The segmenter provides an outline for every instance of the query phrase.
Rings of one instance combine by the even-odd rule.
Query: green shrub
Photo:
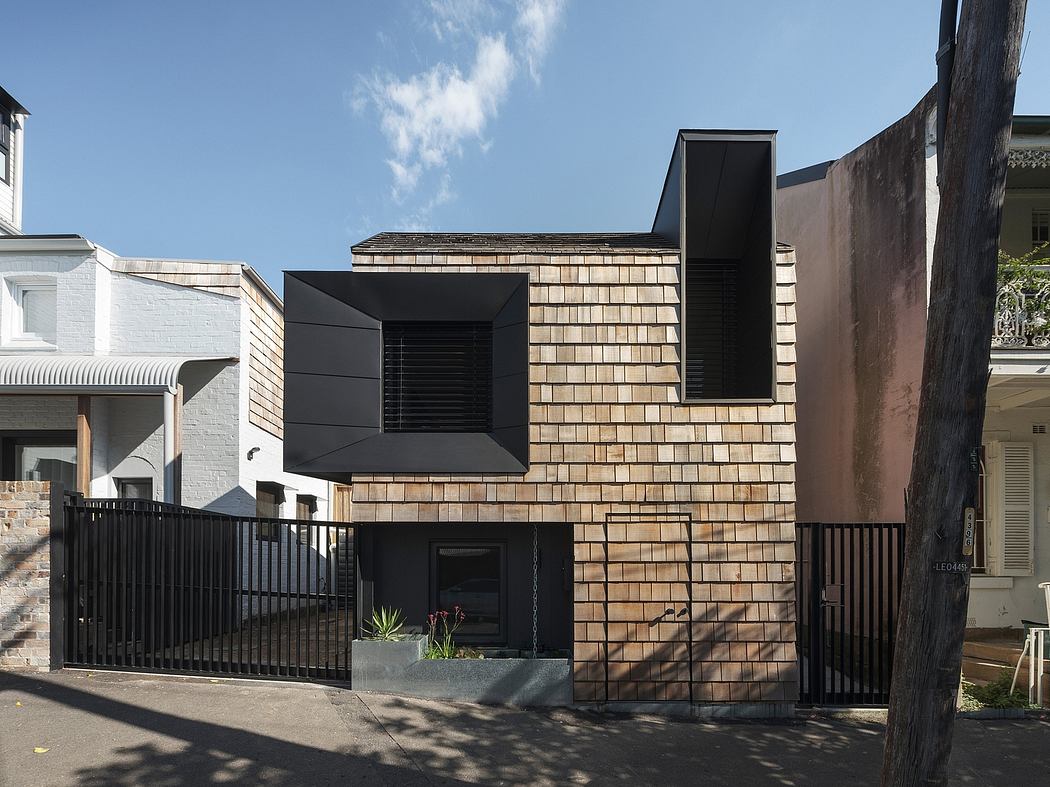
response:
[[[1010,689],[1013,678],[1013,671],[1005,667],[998,678],[984,686],[978,686],[968,681],[963,678],[962,685],[963,700],[960,709],[964,711],[979,710],[983,708],[994,708],[998,709],[1019,708],[1023,709],[1035,707],[1028,702],[1027,692],[1015,691],[1011,694]]]
[[[378,611],[373,609],[370,620],[365,625],[368,631],[367,639],[382,641],[400,641],[404,636],[401,632],[404,622],[403,613],[398,609],[382,607]]]

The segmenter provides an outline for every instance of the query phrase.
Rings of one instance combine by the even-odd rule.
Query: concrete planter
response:
[[[378,642],[355,640],[352,645],[352,685],[354,689],[398,694],[424,698],[519,706],[566,706],[572,704],[572,684],[569,659],[454,659],[426,660],[422,658],[427,638],[420,636],[397,642]]]

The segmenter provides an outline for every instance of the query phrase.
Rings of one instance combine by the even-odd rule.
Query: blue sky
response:
[[[231,0],[225,2],[39,1],[13,9],[15,35],[7,36],[0,83],[29,108],[24,225],[25,233],[78,232],[122,255],[245,260],[279,288],[281,269],[347,267],[350,244],[382,229],[600,231],[649,229],[677,127],[777,128],[779,172],[840,156],[904,114],[934,82],[938,7],[936,0],[711,2],[704,0],[388,0],[384,2]],[[1016,104],[1017,113],[1050,113],[1050,2],[1029,2],[1029,37]]]

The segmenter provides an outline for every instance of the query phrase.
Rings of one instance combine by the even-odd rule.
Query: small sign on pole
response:
[[[963,536],[963,546],[962,551],[964,556],[969,556],[973,555],[974,548],[975,528],[975,522],[976,516],[974,507],[968,507],[964,509]]]

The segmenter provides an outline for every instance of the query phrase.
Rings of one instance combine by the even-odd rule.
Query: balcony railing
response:
[[[1002,349],[1042,349],[1050,347],[1050,266],[1040,265],[1032,267],[1049,274],[1046,280],[1037,279],[1035,283],[1015,281],[1000,285],[997,295],[992,347]]]

